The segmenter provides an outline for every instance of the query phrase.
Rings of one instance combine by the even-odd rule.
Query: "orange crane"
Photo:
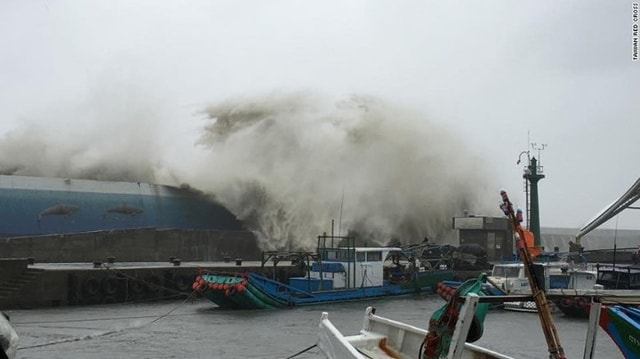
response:
[[[526,242],[526,238],[530,238],[534,235],[529,231],[525,230],[520,224],[522,220],[514,211],[506,191],[502,190],[500,193],[502,198],[502,203],[500,207],[503,212],[509,219],[516,234],[516,247],[520,259],[523,263],[532,293],[532,296],[536,304],[541,326],[548,346],[549,356],[550,359],[566,359],[565,353],[561,345],[557,330],[553,321],[549,304],[544,291],[544,277],[537,268],[533,261]]]

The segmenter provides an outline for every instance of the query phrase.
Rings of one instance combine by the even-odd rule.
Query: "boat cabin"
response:
[[[597,284],[603,285],[605,289],[640,289],[640,266],[604,266],[599,264],[596,266],[597,272]]]
[[[312,264],[309,274],[310,278],[319,281],[323,287],[316,289],[337,289],[381,286],[384,284],[385,276],[385,263],[394,262],[400,265],[400,258],[402,253],[401,248],[391,247],[343,247],[341,248],[326,248],[321,255],[321,260]]]
[[[526,275],[523,263],[518,262],[516,263],[505,263],[495,264],[488,279],[503,291],[509,294],[527,294],[531,292],[529,281]],[[548,263],[534,263],[534,276],[538,279],[538,283],[542,283],[541,287],[545,289],[556,288],[568,288],[570,279],[567,263],[561,262],[550,262]]]

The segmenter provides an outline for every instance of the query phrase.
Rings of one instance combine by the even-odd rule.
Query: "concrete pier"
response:
[[[0,309],[49,307],[56,306],[84,305],[127,302],[131,303],[167,299],[187,298],[195,294],[192,287],[195,277],[204,269],[228,273],[242,273],[246,271],[257,271],[281,280],[300,275],[298,267],[286,262],[281,263],[275,268],[268,263],[263,267],[261,261],[246,261],[238,259],[228,262],[186,262],[177,260],[162,262],[139,262],[87,263],[41,263],[29,264],[29,259],[0,259],[0,271],[2,275],[0,283]]]
[[[0,309],[25,308],[124,302],[136,302],[193,296],[192,284],[200,269],[204,268],[224,272],[260,271],[281,280],[296,274],[297,267],[285,262],[279,263],[275,269],[270,262],[262,268],[262,253],[252,232],[246,231],[184,230],[158,230],[151,228],[89,232],[71,234],[24,237],[0,238]]]

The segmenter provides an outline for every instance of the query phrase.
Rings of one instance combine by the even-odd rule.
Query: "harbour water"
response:
[[[204,299],[136,304],[122,304],[7,311],[20,338],[19,359],[52,359],[153,358],[287,358],[315,344],[317,324],[323,311],[329,312],[330,318],[343,333],[354,334],[361,328],[365,307],[370,305],[376,308],[378,314],[425,328],[429,315],[444,302],[438,296],[414,296],[401,298],[276,310],[240,311],[222,310]],[[544,338],[536,314],[494,310],[485,319],[484,336],[476,343],[518,358],[540,359],[548,357]],[[559,313],[554,318],[567,358],[582,357],[588,321],[568,318]],[[603,330],[599,329],[596,345],[596,358],[618,359],[624,357]],[[325,358],[316,347],[294,358]]]

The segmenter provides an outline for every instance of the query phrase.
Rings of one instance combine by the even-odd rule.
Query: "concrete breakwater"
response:
[[[25,308],[123,302],[137,302],[167,298],[186,297],[192,294],[192,283],[200,268],[209,268],[219,271],[243,272],[250,270],[262,270],[262,252],[258,247],[253,233],[246,231],[213,231],[157,230],[150,228],[128,230],[104,231],[45,236],[0,238],[0,309]],[[266,265],[271,274],[284,281],[297,267],[284,262],[275,269]]]
[[[127,302],[132,303],[166,299],[187,298],[195,294],[191,286],[202,268],[222,272],[242,273],[248,271],[261,271],[282,280],[294,275],[300,275],[298,267],[285,262],[279,264],[277,268],[267,265],[263,267],[261,261],[246,261],[239,259],[217,262],[183,262],[176,259],[162,263],[154,262],[73,263],[31,263],[31,259],[0,259],[0,272],[2,276],[0,283],[0,308],[5,309],[98,304]]]

